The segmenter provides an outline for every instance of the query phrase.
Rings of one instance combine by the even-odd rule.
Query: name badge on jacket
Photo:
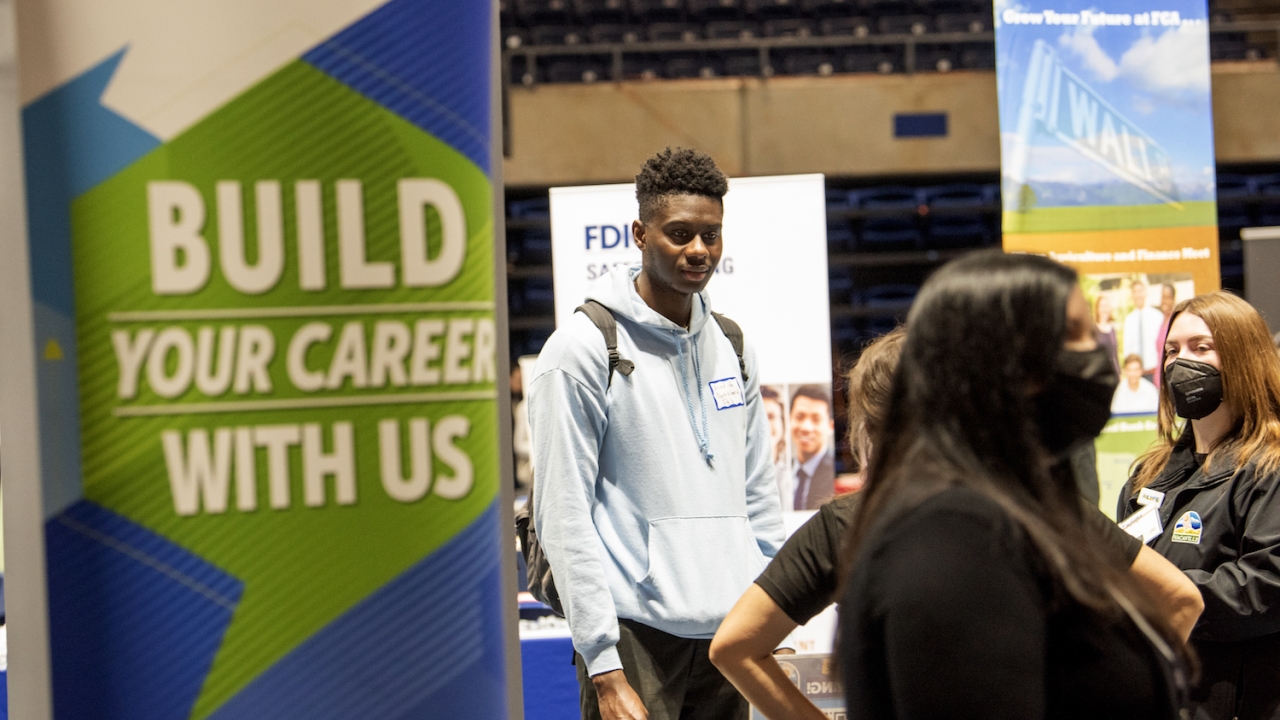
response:
[[[736,377],[730,377],[713,381],[709,383],[717,410],[723,410],[744,405],[742,389]]]
[[[1143,543],[1149,543],[1156,538],[1164,531],[1159,514],[1159,506],[1155,504],[1147,504],[1120,523],[1119,527],[1130,535],[1141,539]]]

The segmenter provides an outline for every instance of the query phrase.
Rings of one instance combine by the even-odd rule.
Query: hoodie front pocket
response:
[[[691,635],[713,634],[722,619],[766,564],[745,516],[716,516],[712,517],[677,517],[652,520],[649,525],[648,549],[649,571],[642,588],[645,604],[655,618],[663,620],[665,629]]]

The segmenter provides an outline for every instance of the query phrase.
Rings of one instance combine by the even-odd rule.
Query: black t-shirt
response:
[[[791,536],[764,571],[755,581],[792,620],[801,626],[834,602],[839,578],[839,564],[838,557],[861,500],[861,493],[838,497],[826,503]],[[1142,548],[1142,542],[1125,532],[1095,507],[1085,506],[1084,511],[1085,533],[1100,538],[1119,563],[1126,567],[1131,564]]]
[[[850,717],[878,720],[953,719],[1013,720],[1062,719],[1169,720],[1174,717],[1162,665],[1153,647],[1126,617],[1107,618],[1071,600],[1057,589],[1030,540],[998,504],[973,490],[952,488],[926,500],[872,538],[862,547],[841,601],[840,662]]]

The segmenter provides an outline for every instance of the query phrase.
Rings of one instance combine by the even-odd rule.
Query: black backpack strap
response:
[[[737,356],[744,383],[750,379],[745,365],[744,354],[744,335],[739,325],[731,319],[719,313],[712,311],[712,315],[731,344]]]
[[[595,300],[588,300],[574,310],[577,312],[582,312],[593,322],[603,335],[608,352],[609,364],[609,375],[608,386],[610,386],[615,369],[625,376],[630,375],[634,368],[634,362],[620,358],[617,348],[617,327],[616,320],[611,312],[607,307]]]

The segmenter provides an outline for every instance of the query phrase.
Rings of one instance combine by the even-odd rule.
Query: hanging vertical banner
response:
[[[1103,508],[1110,510],[1131,461],[1153,441],[1160,357],[1169,316],[1176,302],[1220,287],[1207,11],[1205,0],[1035,0],[997,0],[995,7],[998,88],[1002,154],[1003,242],[1006,250],[1043,254],[1078,268],[1097,323],[1122,379],[1112,410],[1117,415],[1098,443]]]
[[[493,10],[490,3],[443,0],[292,0],[179,3],[18,0],[18,24],[39,408],[53,713],[59,719],[507,717],[506,597],[499,493],[500,451],[494,251]]]
[[[1003,226],[1005,249],[1043,253],[1078,267],[1086,273],[1185,273],[1198,293],[1215,289],[1219,285],[1207,9],[1203,0],[1111,0],[1104,9],[1084,0],[1042,0],[1048,5],[1032,7],[1005,0],[996,4],[998,80],[1002,145]]]

